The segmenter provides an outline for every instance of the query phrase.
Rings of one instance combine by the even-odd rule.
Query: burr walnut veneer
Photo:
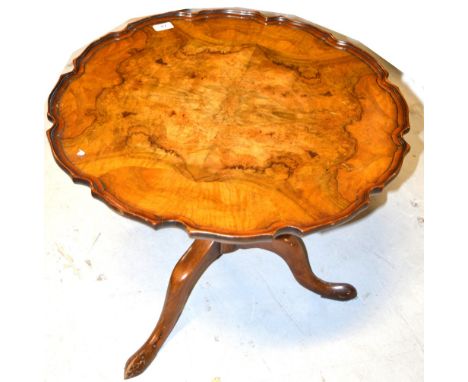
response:
[[[156,227],[173,224],[183,227],[195,240],[174,269],[161,317],[151,337],[128,362],[125,371],[126,378],[140,374],[153,359],[174,326],[193,287],[206,268],[222,254],[241,248],[258,247],[277,253],[286,261],[299,283],[327,298],[346,300],[357,296],[352,285],[328,283],[319,279],[312,273],[305,248],[299,236],[348,219],[367,204],[372,191],[379,190],[397,174],[408,147],[402,137],[408,128],[408,109],[398,89],[387,81],[387,73],[372,56],[348,42],[338,41],[330,34],[302,20],[252,11],[224,10],[180,11],[146,18],[130,24],[120,31],[108,34],[90,45],[75,59],[73,70],[61,77],[49,99],[49,119],[54,123],[48,134],[55,158],[74,180],[87,183],[94,195],[122,214],[142,220]]]

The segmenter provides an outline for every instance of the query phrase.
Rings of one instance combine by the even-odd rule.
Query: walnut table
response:
[[[73,71],[61,76],[50,97],[48,116],[53,124],[48,135],[56,162],[76,181],[88,184],[93,194],[123,215],[139,219],[156,227],[176,225],[185,229],[195,240],[176,266],[171,277],[161,317],[147,341],[128,361],[125,368],[126,379],[141,374],[152,361],[175,325],[193,288],[204,271],[223,254],[246,248],[264,248],[282,257],[300,284],[323,297],[348,301],[356,296],[356,289],[348,284],[322,281],[312,272],[301,236],[348,219],[368,204],[370,192],[379,190],[398,173],[408,146],[401,136],[408,130],[408,108],[398,89],[387,81],[388,74],[370,54],[302,20],[252,10],[219,10],[181,11],[149,17],[127,25],[123,30],[104,36],[87,47],[74,61]]]

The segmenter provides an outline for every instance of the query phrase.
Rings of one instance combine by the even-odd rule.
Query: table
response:
[[[154,358],[173,328],[196,282],[211,263],[222,255],[240,249],[259,247],[276,253],[284,259],[300,284],[326,298],[348,300],[356,296],[356,290],[349,284],[324,282],[312,272],[301,235],[348,220],[368,204],[370,192],[379,190],[398,173],[408,146],[401,137],[408,129],[408,108],[398,89],[387,81],[387,73],[369,54],[302,20],[252,11],[225,10],[181,11],[149,17],[130,24],[121,31],[106,35],[89,46],[75,59],[73,70],[60,78],[49,99],[49,119],[54,123],[48,134],[55,160],[75,181],[89,184],[93,194],[123,215],[135,218],[157,227],[176,225],[185,229],[195,240],[173,270],[162,315],[149,339],[127,362],[124,377],[129,378],[142,373]]]

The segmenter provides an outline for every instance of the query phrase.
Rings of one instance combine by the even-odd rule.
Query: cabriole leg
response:
[[[174,327],[182,311],[193,288],[203,273],[220,255],[220,244],[209,240],[195,240],[174,268],[169,284],[164,305],[158,323],[149,338],[137,352],[129,358],[126,364],[124,376],[126,379],[134,377],[140,374],[148,367],[155,357]]]
[[[261,248],[273,252],[282,257],[289,267],[297,281],[304,287],[326,298],[343,301],[354,299],[357,295],[356,289],[351,285],[346,283],[334,283],[325,281],[316,276],[313,272],[308,259],[307,251],[301,238],[291,235],[282,235],[270,242],[262,242],[251,244],[243,244],[235,246],[238,248]]]

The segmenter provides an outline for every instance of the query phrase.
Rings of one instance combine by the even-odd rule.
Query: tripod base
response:
[[[283,235],[269,242],[261,242],[249,244],[227,244],[209,240],[195,240],[176,265],[171,276],[163,309],[158,322],[150,336],[135,354],[130,357],[125,366],[125,379],[134,377],[142,373],[152,362],[174,327],[182,311],[193,288],[206,269],[223,254],[233,252],[239,249],[260,248],[276,253],[286,262],[297,281],[304,287],[326,298],[342,301],[350,300],[357,296],[356,290],[352,285],[344,283],[334,283],[323,281],[314,274],[311,268],[305,246],[301,239],[292,235]]]

